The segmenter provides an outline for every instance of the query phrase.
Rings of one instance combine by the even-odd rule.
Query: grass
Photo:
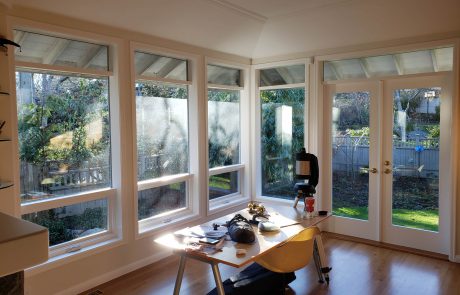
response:
[[[338,208],[334,208],[333,210],[333,214],[338,216],[347,217],[364,220],[368,220],[368,208],[366,207],[342,207]]]
[[[395,225],[408,227],[432,231],[438,231],[439,217],[438,210],[419,210],[397,209],[393,209],[393,216],[392,223]],[[368,207],[341,207],[339,208],[334,208],[333,213],[334,215],[339,216],[352,218],[364,220],[368,220]]]
[[[215,188],[219,188],[225,190],[229,190],[231,189],[230,184],[230,179],[222,177],[216,176],[211,176],[209,180],[209,186]]]
[[[426,230],[434,231],[438,231],[439,217],[438,210],[419,210],[397,209],[393,209],[393,217],[392,221],[394,225],[404,226],[409,227]]]

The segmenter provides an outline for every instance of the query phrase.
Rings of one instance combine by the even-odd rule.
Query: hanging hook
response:
[[[19,48],[20,52],[22,52],[21,46],[18,44],[8,39],[4,38],[0,38],[0,48],[5,51],[6,55],[7,55],[8,51],[8,49],[6,45],[12,45]]]

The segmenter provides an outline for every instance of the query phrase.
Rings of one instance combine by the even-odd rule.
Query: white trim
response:
[[[210,168],[209,171],[209,175],[207,176],[211,176],[225,173],[232,172],[242,171],[245,167],[245,164],[236,164],[232,165],[219,167]]]
[[[65,255],[69,253],[80,251],[85,248],[89,247],[93,245],[97,245],[102,243],[116,239],[116,235],[105,229],[104,231],[87,236],[80,238],[75,239],[64,243],[52,246],[49,249],[49,258],[57,257]]]
[[[56,295],[68,295],[79,294],[88,290],[94,287],[102,284],[141,268],[166,258],[172,255],[172,251],[163,249],[161,251],[155,254],[141,260],[138,260],[134,262],[99,276],[83,282],[79,284],[65,290],[56,293]],[[25,293],[28,294],[30,290],[28,289],[27,282],[29,280],[25,280]]]
[[[264,63],[252,65],[252,69],[257,70],[273,68],[295,65],[304,64],[308,64],[312,63],[313,59],[308,57],[306,58],[300,58],[287,60]],[[257,84],[258,84],[257,81],[253,81]]]
[[[143,81],[148,81],[159,82],[167,84],[171,84],[178,85],[176,84],[183,85],[192,85],[193,83],[192,81],[182,80],[172,79],[159,77],[140,75],[136,75],[135,80],[138,81],[145,82]]]
[[[459,187],[457,183],[459,172],[459,166],[460,160],[457,149],[453,148],[451,151],[452,157],[452,163],[451,178],[452,188],[451,208],[450,212],[451,216],[450,227],[450,250],[449,257],[460,263],[460,255],[455,256],[456,254],[458,234],[457,231],[457,223],[460,219],[457,216],[457,207],[458,203],[457,200]],[[452,93],[452,130],[451,147],[458,147],[460,139],[458,135],[459,129],[459,113],[458,109],[459,107],[460,91],[459,86],[460,88],[460,39],[456,39],[453,55],[452,84],[451,83]]]
[[[295,83],[293,84],[284,84],[278,85],[264,86],[260,86],[258,87],[260,91],[271,90],[285,89],[298,88],[305,88],[306,84],[307,83]],[[308,68],[306,64],[306,69]]]
[[[247,196],[245,196],[240,193],[234,193],[236,194],[231,194],[215,199],[209,201],[211,209],[208,212],[209,215],[215,214],[223,211],[233,207],[240,206],[240,205],[248,203],[251,199]]]
[[[48,64],[44,64],[29,62],[16,61],[15,63],[16,67],[20,70],[24,70],[33,71],[38,70],[39,72],[43,70],[48,72],[68,74],[70,75],[75,74],[79,75],[79,74],[91,76],[102,77],[106,78],[106,77],[114,75],[112,71],[106,71],[88,68],[79,68],[67,66],[52,65]]]
[[[215,89],[232,90],[239,91],[244,90],[244,87],[238,86],[227,85],[215,84],[207,84],[208,86],[208,88]]]
[[[70,263],[102,252],[107,251],[116,247],[127,244],[120,239],[113,239],[102,242],[98,244],[94,244],[84,248],[76,252],[66,253],[59,256],[51,257],[45,262],[41,264],[32,267],[25,270],[25,278],[30,277],[47,271]]]
[[[135,239],[140,239],[146,236],[150,236],[156,233],[160,230],[164,230],[178,226],[183,224],[192,222],[201,218],[198,214],[187,208],[182,208],[178,209],[169,211],[138,221],[138,232]]]
[[[29,203],[25,203],[21,205],[21,215],[42,211],[72,205],[107,198],[113,199],[118,191],[112,188],[103,189],[94,191],[84,192],[77,194],[61,197],[50,199],[45,199]]]
[[[138,191],[143,191],[143,190],[155,188],[171,184],[182,182],[186,182],[192,179],[193,175],[188,173],[182,173],[184,174],[179,174],[167,176],[163,176],[163,177],[139,181],[137,187],[138,187]]]

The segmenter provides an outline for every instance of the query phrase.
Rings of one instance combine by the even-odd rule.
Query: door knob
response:
[[[393,171],[391,169],[387,168],[384,170],[385,175],[386,174],[389,174]]]
[[[374,174],[378,172],[377,168],[373,168],[369,170],[371,171],[370,172]]]
[[[384,165],[388,166],[392,163],[391,162],[387,160],[388,161],[384,161]]]

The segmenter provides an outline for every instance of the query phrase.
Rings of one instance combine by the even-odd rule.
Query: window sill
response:
[[[234,196],[224,197],[220,200],[214,200],[209,202],[208,216],[213,215],[222,211],[226,210],[230,208],[239,206],[243,204],[247,204],[250,200],[250,198],[248,197],[244,197],[241,195],[232,195]]]
[[[60,266],[88,257],[113,248],[117,247],[126,243],[121,239],[117,237],[113,237],[113,238],[91,245],[86,246],[75,252],[66,253],[49,258],[48,261],[25,270],[25,276],[28,277],[41,273]]]
[[[294,199],[285,199],[273,197],[260,196],[254,199],[257,201],[263,203],[270,204],[270,203],[274,204],[287,205],[291,205],[291,207],[294,203]],[[303,203],[303,200],[300,200],[298,204]]]
[[[153,220],[144,220],[138,222],[138,232],[135,239],[140,239],[146,237],[151,236],[161,231],[165,231],[174,228],[176,228],[200,219],[202,219],[200,215],[189,211],[189,212],[186,211],[181,214],[174,215],[169,217],[167,223]]]

